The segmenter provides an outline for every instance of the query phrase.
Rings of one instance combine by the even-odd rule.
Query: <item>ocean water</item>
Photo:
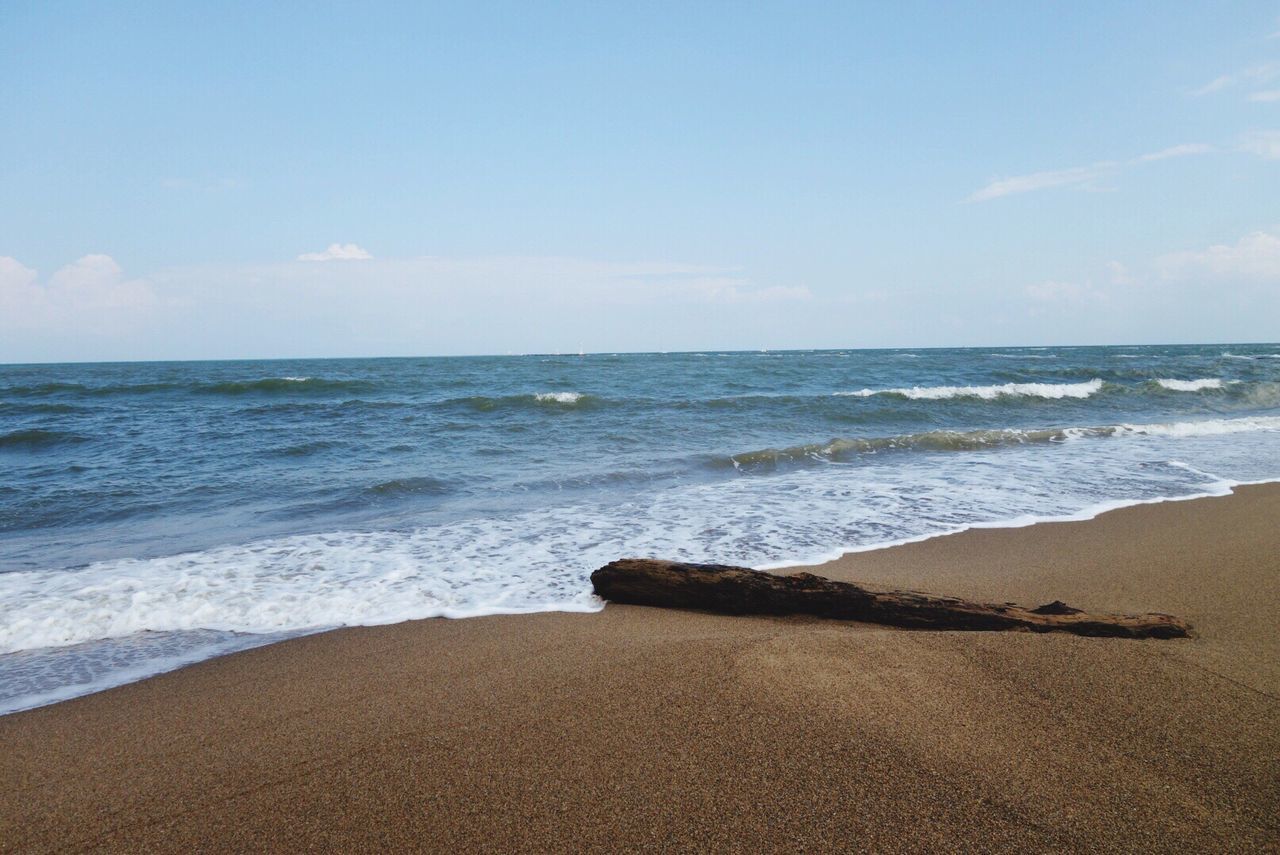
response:
[[[1124,504],[1226,492],[1235,483],[1280,479],[1280,345],[646,354],[16,366],[0,366],[0,713],[18,710],[114,685],[230,651],[336,626],[544,610],[597,611],[587,578],[593,569],[617,557],[644,555],[776,567],[977,526],[1088,516]]]

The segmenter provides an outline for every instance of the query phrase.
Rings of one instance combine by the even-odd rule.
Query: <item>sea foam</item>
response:
[[[1161,379],[1155,381],[1163,388],[1174,391],[1193,392],[1208,389],[1222,389],[1223,381],[1219,378],[1204,378],[1195,380]]]
[[[907,388],[874,389],[866,388],[857,391],[835,392],[838,396],[869,397],[879,395],[892,395],[914,400],[933,400],[968,397],[990,400],[1002,397],[1030,397],[1050,399],[1073,398],[1086,399],[1103,389],[1103,381],[1096,378],[1086,382],[1067,384],[1035,383],[1009,383],[998,385],[972,386],[918,386]]]
[[[0,601],[6,604],[0,629],[0,652],[60,646],[151,631],[215,630],[248,633],[293,632],[349,624],[374,624],[437,616],[453,617],[552,610],[591,611],[600,607],[587,582],[589,571],[623,554],[658,554],[680,559],[760,563],[807,555],[831,545],[876,542],[1039,508],[1046,513],[1075,509],[1079,489],[1096,495],[1099,467],[1125,472],[1134,460],[1121,443],[1092,442],[1095,452],[1044,455],[1054,439],[1194,437],[1280,430],[1280,415],[1231,419],[1059,429],[1038,432],[990,431],[986,436],[936,435],[925,447],[1027,444],[1016,469],[973,470],[959,454],[945,463],[925,454],[880,461],[872,454],[858,479],[815,477],[833,468],[669,489],[621,506],[562,505],[502,515],[474,517],[410,530],[346,531],[291,536],[155,558],[102,561],[78,568],[0,573]],[[1163,489],[1149,471],[1138,481],[1106,484],[1106,491]],[[839,456],[841,440],[818,447],[796,448]]]
[[[582,400],[584,396],[582,393],[570,391],[562,391],[560,392],[552,392],[536,393],[534,396],[535,400],[542,403],[553,403],[570,405],[575,404]]]

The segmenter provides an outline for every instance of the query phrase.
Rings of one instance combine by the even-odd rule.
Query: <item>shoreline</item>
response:
[[[1018,529],[1039,525],[1069,522],[1086,522],[1113,511],[1142,506],[1224,497],[1233,494],[1238,488],[1280,484],[1280,476],[1256,480],[1244,481],[1222,478],[1212,484],[1215,489],[1175,496],[1162,496],[1146,499],[1113,499],[1089,505],[1075,512],[1048,516],[1029,515],[986,522],[973,523],[933,533],[867,545],[839,547],[828,552],[801,559],[752,565],[754,569],[770,572],[789,570],[797,572],[809,571],[837,562],[850,555],[900,548],[978,530],[995,530]]]
[[[1032,515],[970,524],[913,537],[865,545],[845,546],[802,558],[752,565],[754,569],[775,573],[813,572],[853,555],[895,549],[977,530],[996,530],[1018,529],[1045,524],[1089,521],[1109,512],[1134,507],[1229,496],[1238,488],[1274,484],[1280,485],[1280,477],[1248,481],[1221,478],[1209,485],[1205,491],[1176,496],[1161,496],[1145,499],[1118,499],[1102,501],[1073,512],[1047,516]],[[0,719],[7,716],[99,693],[233,654],[298,638],[359,626],[383,626],[412,621],[437,619],[460,620],[497,616],[514,617],[537,614],[597,614],[604,608],[586,608],[566,603],[554,608],[486,609],[466,614],[441,614],[401,621],[283,630],[268,635],[283,635],[287,637],[263,641],[250,641],[245,644],[221,643],[225,650],[206,657],[176,657],[180,662],[172,667],[154,671],[143,668],[128,672],[130,676],[120,680],[107,679],[91,684],[93,688],[67,687],[50,693],[51,699],[0,709]],[[60,648],[37,648],[38,652]]]
[[[593,615],[554,612],[334,629],[230,654],[98,693],[0,717],[0,774],[13,784],[0,797],[0,849],[98,847],[175,849],[212,841],[227,847],[381,846],[535,848],[733,847],[748,838],[766,847],[947,848],[1266,848],[1279,842],[1280,636],[1274,622],[1280,610],[1280,484],[1235,486],[1228,495],[1127,506],[1086,520],[970,530],[874,551],[848,553],[811,571],[877,585],[1028,604],[1055,599],[1108,611],[1166,611],[1191,619],[1200,637],[1186,641],[1128,641],[1025,634],[911,631],[801,618],[730,617],[612,605]]]

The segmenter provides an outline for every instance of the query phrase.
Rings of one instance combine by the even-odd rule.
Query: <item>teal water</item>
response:
[[[975,526],[1090,514],[1118,504],[1226,491],[1232,483],[1280,478],[1280,345],[665,354],[0,366],[0,712],[38,705],[254,644],[339,625],[554,609],[597,610],[586,579],[592,568],[625,554],[774,566]]]

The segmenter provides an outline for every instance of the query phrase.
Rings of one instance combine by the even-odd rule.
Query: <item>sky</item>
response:
[[[0,362],[418,355],[492,353],[1277,341],[1280,337],[1280,2],[860,3],[292,3],[0,2]]]

